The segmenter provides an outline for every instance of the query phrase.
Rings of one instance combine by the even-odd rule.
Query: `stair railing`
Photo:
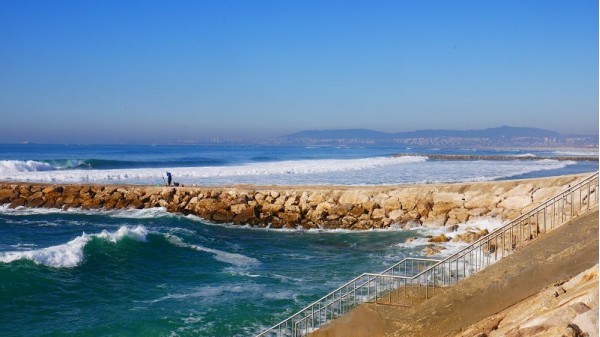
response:
[[[475,241],[456,253],[442,260],[415,258],[406,258],[378,274],[364,273],[350,281],[281,322],[256,336],[296,337],[305,336],[325,325],[363,303],[375,303],[408,306],[431,297],[442,288],[447,287],[469,276],[512,253],[515,249],[528,243],[540,235],[557,227],[598,205],[599,199],[599,173],[597,172],[574,184],[545,202],[528,211],[489,234]]]

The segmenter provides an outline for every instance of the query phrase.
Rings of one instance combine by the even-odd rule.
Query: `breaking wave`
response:
[[[426,157],[413,157],[383,157],[352,159],[293,160],[274,162],[262,162],[230,166],[212,166],[178,167],[168,169],[176,178],[186,180],[208,178],[255,176],[312,174],[356,171],[402,164],[416,163],[426,161]],[[162,168],[149,168],[101,169],[78,169],[62,170],[48,163],[32,161],[3,161],[0,167],[0,180],[35,181],[53,182],[57,181],[66,182],[86,182],[90,181],[97,182],[128,182],[155,183],[163,177],[166,165]]]
[[[23,251],[9,251],[0,253],[0,262],[9,263],[19,260],[32,260],[34,263],[56,268],[72,268],[81,264],[84,259],[84,248],[93,238],[104,240],[115,243],[125,238],[129,238],[138,241],[145,242],[148,234],[147,229],[143,226],[139,225],[134,227],[122,226],[117,230],[113,232],[109,232],[105,230],[97,234],[88,234],[84,233],[80,236],[64,244],[38,249]]]

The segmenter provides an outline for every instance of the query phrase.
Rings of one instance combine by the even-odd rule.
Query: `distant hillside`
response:
[[[517,127],[502,126],[502,127],[484,129],[480,130],[420,130],[408,132],[390,133],[365,129],[316,130],[309,130],[297,132],[283,137],[289,139],[311,138],[316,139],[372,139],[417,138],[453,137],[468,138],[502,138],[525,137],[560,137],[560,134],[556,132],[537,128]]]
[[[393,134],[378,131],[363,129],[341,129],[339,130],[307,130],[298,132],[284,136],[281,138],[294,139],[308,138],[317,139],[388,139],[393,138]]]
[[[394,138],[423,138],[446,137],[475,138],[503,138],[526,137],[532,137],[536,138],[541,137],[560,137],[560,134],[556,132],[537,128],[500,126],[502,127],[491,128],[480,130],[421,130],[409,132],[398,133],[394,134]]]
[[[421,146],[520,146],[525,147],[532,146],[578,146],[593,147],[598,145],[598,135],[573,135],[563,136],[556,132],[537,128],[501,126],[500,127],[477,130],[420,130],[408,132],[389,133],[365,129],[315,130],[307,130],[280,137],[280,141],[284,143],[319,144],[371,144],[375,145],[382,144],[403,144]]]

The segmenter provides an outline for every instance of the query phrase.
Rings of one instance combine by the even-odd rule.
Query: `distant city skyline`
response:
[[[216,138],[270,138],[305,130],[342,129],[368,129],[386,132],[399,132],[426,129],[472,130],[503,126],[543,128],[565,134],[598,134],[598,1],[277,1],[4,1],[0,3],[0,143],[159,143]]]

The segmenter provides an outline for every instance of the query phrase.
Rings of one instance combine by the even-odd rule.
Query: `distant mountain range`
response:
[[[280,141],[286,143],[319,144],[354,144],[358,143],[367,144],[388,144],[392,143],[422,146],[506,146],[539,147],[563,146],[598,147],[598,135],[562,135],[557,132],[536,128],[502,126],[500,127],[477,130],[420,130],[407,132],[391,133],[365,129],[315,130],[302,131],[281,137]]]

